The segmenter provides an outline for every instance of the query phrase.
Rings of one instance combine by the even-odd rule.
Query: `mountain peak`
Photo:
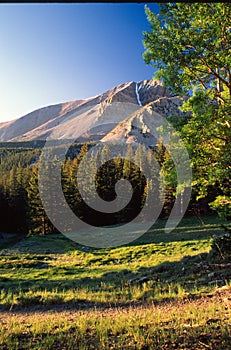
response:
[[[173,112],[180,115],[179,107],[182,102],[177,96],[173,97],[160,81],[152,79],[136,82],[132,81],[120,84],[105,92],[94,97],[83,100],[77,100],[41,108],[30,113],[14,121],[0,124],[0,141],[18,141],[45,140],[49,136],[56,139],[71,138],[76,138],[79,140],[101,140],[121,122],[132,114],[151,103],[154,111],[164,116]]]

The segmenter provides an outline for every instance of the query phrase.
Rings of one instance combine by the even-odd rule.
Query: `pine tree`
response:
[[[38,166],[32,168],[29,183],[27,190],[28,198],[28,205],[29,209],[28,210],[29,232],[29,233],[38,234],[42,236],[52,232],[53,230],[50,222],[47,216],[42,203],[41,201],[40,194],[38,186]]]

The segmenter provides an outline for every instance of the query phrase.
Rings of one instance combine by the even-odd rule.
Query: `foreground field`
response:
[[[64,311],[40,312],[17,312],[12,314],[0,313],[1,324],[1,349],[74,349],[183,349],[214,349],[227,350],[231,348],[231,315],[229,306],[230,287],[224,287],[196,300],[188,300],[168,303],[160,305],[156,305],[111,308],[101,310],[81,311],[68,310]]]
[[[223,234],[218,218],[205,218],[206,225],[202,227],[196,219],[185,218],[176,230],[168,235],[164,233],[164,221],[160,221],[156,227],[129,246],[111,249],[96,250],[78,246],[61,235],[53,235],[45,237],[31,237],[1,250],[0,255],[1,274],[0,279],[1,294],[0,299],[0,349],[162,349],[231,349],[230,283],[231,279],[231,264],[227,261],[223,261],[211,251],[211,236]]]

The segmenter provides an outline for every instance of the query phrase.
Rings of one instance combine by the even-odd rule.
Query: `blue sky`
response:
[[[17,118],[38,108],[52,104],[90,97],[105,91],[121,83],[131,81],[138,81],[152,78],[154,70],[145,64],[142,57],[144,50],[142,39],[142,31],[149,30],[149,26],[144,10],[145,3],[101,3],[37,4],[0,4],[0,45],[1,49],[0,60],[1,73],[0,78],[0,122]],[[148,3],[148,7],[154,12],[158,12],[158,5],[154,3]]]

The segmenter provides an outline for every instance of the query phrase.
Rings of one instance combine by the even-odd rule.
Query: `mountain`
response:
[[[22,141],[56,139],[76,139],[80,141],[95,140],[100,140],[104,142],[126,140],[126,142],[131,142],[139,139],[142,134],[148,136],[148,130],[154,125],[159,125],[161,122],[161,116],[174,115],[182,116],[182,112],[180,112],[179,107],[184,99],[173,95],[158,81],[154,80],[145,80],[138,83],[130,82],[119,85],[97,96],[83,100],[78,100],[45,107],[34,111],[18,119],[8,122],[0,123],[0,141]],[[156,142],[152,137],[146,137],[144,142]]]

